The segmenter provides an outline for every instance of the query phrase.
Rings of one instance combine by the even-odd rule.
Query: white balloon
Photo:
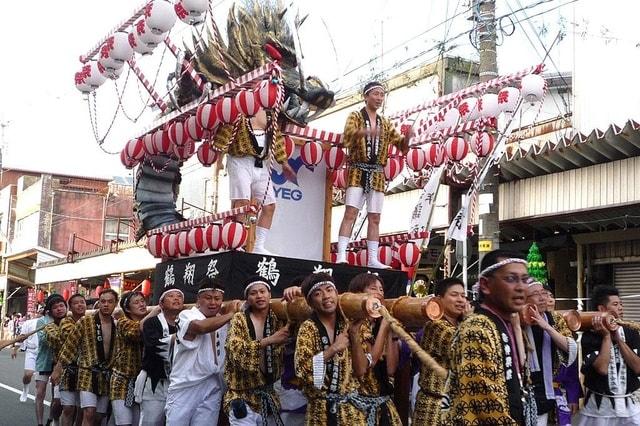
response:
[[[147,13],[146,23],[149,29],[156,35],[160,35],[171,30],[177,19],[172,3],[166,0],[155,0],[148,4],[145,13]]]
[[[543,77],[537,74],[528,74],[522,78],[521,83],[521,94],[526,101],[531,103],[540,101],[543,98],[545,89],[545,81]]]

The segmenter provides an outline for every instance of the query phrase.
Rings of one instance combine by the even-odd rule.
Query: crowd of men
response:
[[[72,295],[67,302],[57,293],[47,297],[43,316],[23,327],[41,330],[21,343],[26,352],[23,402],[31,379],[35,375],[37,425],[44,424],[44,397],[49,383],[54,386],[48,424],[81,425],[115,424],[120,425],[402,425],[394,400],[394,377],[406,349],[385,319],[350,321],[339,308],[337,286],[330,274],[316,273],[299,279],[284,291],[286,300],[303,296],[312,310],[311,318],[297,325],[276,317],[270,306],[272,284],[260,275],[249,278],[243,285],[245,301],[238,312],[223,309],[226,283],[207,278],[200,282],[195,306],[185,309],[183,292],[178,287],[164,287],[157,306],[148,310],[144,294],[132,291],[121,296],[109,288],[100,293],[97,309],[87,315],[84,296]],[[428,322],[416,337],[424,351],[449,372],[445,378],[423,364],[414,383],[415,407],[411,418],[414,425],[538,425],[575,423],[583,425],[639,424],[640,406],[634,393],[640,388],[640,337],[637,331],[623,326],[612,333],[597,318],[581,339],[584,396],[578,379],[578,343],[561,315],[555,312],[552,291],[528,276],[525,262],[519,254],[496,250],[483,257],[475,302],[467,301],[462,283],[453,277],[436,283],[435,293],[444,307],[443,319]],[[599,287],[593,291],[594,308],[615,318],[622,318],[622,304],[614,287]],[[366,273],[354,277],[348,289],[384,299],[384,284],[377,275]],[[529,323],[519,322],[521,310],[528,309]],[[116,319],[113,314],[118,303],[123,314]],[[579,412],[577,402],[583,395],[585,400]]]

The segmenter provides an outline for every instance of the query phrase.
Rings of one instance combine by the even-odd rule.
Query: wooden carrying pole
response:
[[[22,334],[12,339],[6,339],[0,340],[0,351],[6,347],[8,346],[12,346],[14,344],[18,342],[22,342],[23,341],[30,336],[43,330],[48,324],[46,324],[28,333],[24,334]]]

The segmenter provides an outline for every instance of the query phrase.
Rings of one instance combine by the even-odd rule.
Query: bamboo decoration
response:
[[[6,347],[10,346],[18,342],[22,342],[23,341],[30,336],[43,330],[48,324],[46,324],[28,333],[24,334],[22,334],[12,339],[4,339],[0,340],[0,351]]]
[[[405,296],[394,299],[385,299],[383,303],[388,312],[401,323],[404,327],[415,330],[422,328],[428,320],[439,320],[445,314],[439,299],[432,295],[426,297],[420,298]]]

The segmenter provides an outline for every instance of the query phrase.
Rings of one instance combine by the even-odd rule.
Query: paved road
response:
[[[35,383],[30,384],[30,395],[28,401],[24,403],[19,402],[19,396],[22,390],[22,376],[24,364],[24,353],[18,351],[18,358],[12,360],[10,356],[11,350],[7,348],[0,352],[0,426],[27,426],[36,425],[35,414],[35,408],[33,397],[35,390]],[[48,407],[45,407],[45,420],[48,415]]]

